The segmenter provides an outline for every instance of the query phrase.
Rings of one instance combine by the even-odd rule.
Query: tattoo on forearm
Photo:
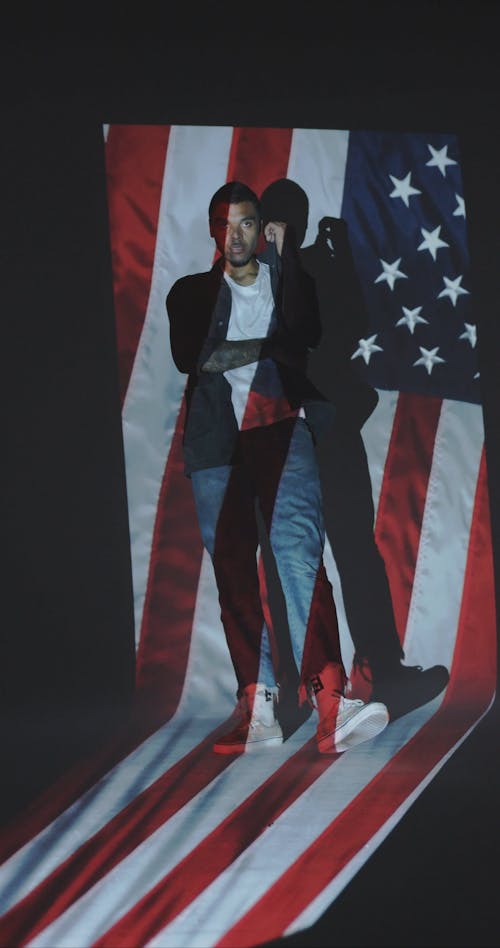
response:
[[[229,369],[234,368],[257,361],[260,357],[264,339],[251,339],[247,340],[224,340],[202,365],[202,370],[210,372],[223,372]]]

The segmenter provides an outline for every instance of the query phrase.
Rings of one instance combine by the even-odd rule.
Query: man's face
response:
[[[258,242],[260,230],[260,220],[255,206],[250,202],[233,203],[216,205],[214,215],[210,222],[210,234],[214,238],[219,251],[232,266],[237,267],[245,266],[255,253]]]

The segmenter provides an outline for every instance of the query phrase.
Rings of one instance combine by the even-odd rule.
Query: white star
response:
[[[427,323],[429,321],[419,315],[422,309],[422,306],[416,308],[412,310],[402,306],[404,316],[396,322],[396,326],[406,325],[412,335],[414,333],[415,325],[418,323]]]
[[[422,356],[412,364],[415,366],[420,365],[424,365],[429,375],[430,375],[435,364],[444,362],[446,361],[437,355],[439,347],[435,347],[433,350],[428,350],[423,347],[419,347]]]
[[[479,379],[480,377],[480,372],[478,371],[474,374],[473,378],[475,379]]]
[[[463,197],[462,197],[457,193],[455,193],[455,197],[457,201],[457,208],[453,212],[453,216],[462,216],[466,218],[465,202]]]
[[[407,275],[398,269],[401,259],[400,257],[392,263],[388,263],[380,258],[383,268],[383,272],[373,281],[376,283],[386,280],[391,290],[393,290],[396,279],[401,278],[408,278]]]
[[[425,250],[429,250],[435,262],[436,258],[437,250],[443,247],[448,247],[449,244],[440,239],[441,224],[431,232],[427,231],[425,228],[421,228],[421,232],[424,237],[424,239],[418,247],[418,251]]]
[[[438,298],[449,296],[453,305],[456,306],[457,296],[464,294],[469,294],[469,291],[464,288],[462,288],[460,284],[463,277],[461,274],[454,281],[444,276],[443,279],[446,287],[438,294]]]
[[[446,174],[445,168],[449,165],[457,164],[456,160],[450,159],[447,155],[448,145],[443,146],[441,149],[434,149],[429,143],[428,146],[432,156],[426,163],[427,166],[437,166],[444,177]]]
[[[400,197],[407,207],[409,207],[409,196],[416,194],[421,194],[421,191],[411,186],[411,172],[409,172],[405,178],[399,179],[391,175],[389,175],[394,186],[394,190],[388,195],[393,198]]]
[[[469,341],[472,348],[475,348],[477,340],[477,336],[476,325],[472,324],[464,323],[465,330],[459,337],[459,339],[463,339]]]
[[[351,360],[357,357],[362,357],[368,366],[372,353],[379,351],[383,351],[382,347],[375,344],[377,334],[374,335],[366,339],[358,339],[359,348],[351,355]]]

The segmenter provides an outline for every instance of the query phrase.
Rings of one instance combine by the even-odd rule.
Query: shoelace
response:
[[[241,724],[248,724],[251,730],[259,726],[264,726],[260,719],[254,718],[252,711],[254,710],[249,708],[246,696],[242,695],[238,700],[236,708],[239,718]],[[278,703],[279,695],[273,695],[273,702]]]
[[[307,700],[310,705],[313,709],[318,710],[318,705],[314,698],[314,690],[311,684],[308,682],[307,689]],[[333,698],[337,697],[345,699],[345,695],[340,691],[333,689],[329,695]]]

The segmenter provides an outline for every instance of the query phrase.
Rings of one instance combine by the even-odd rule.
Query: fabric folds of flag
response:
[[[474,312],[458,141],[452,134],[234,127],[110,125],[106,130],[105,148],[115,311],[131,544],[137,651],[137,706],[120,739],[77,765],[5,832],[2,844],[0,940],[2,944],[40,946],[252,946],[314,924],[491,706],[496,685],[496,625],[487,479]],[[185,382],[171,359],[165,297],[178,277],[210,268],[214,255],[206,218],[210,197],[225,180],[243,180],[259,194],[280,177],[296,182],[308,194],[309,214],[303,246],[313,246],[323,217],[345,218],[370,317],[370,332],[358,341],[351,357],[362,377],[377,389],[380,401],[362,431],[369,463],[376,513],[375,532],[387,566],[398,631],[408,664],[444,664],[452,672],[446,693],[394,722],[374,740],[332,759],[316,754],[313,717],[307,718],[282,746],[270,754],[217,757],[211,747],[234,708],[236,684],[222,628],[212,567],[201,545],[189,479],[184,476],[181,439]],[[335,593],[345,665],[350,669],[354,654],[336,565],[328,543],[324,561]]]

